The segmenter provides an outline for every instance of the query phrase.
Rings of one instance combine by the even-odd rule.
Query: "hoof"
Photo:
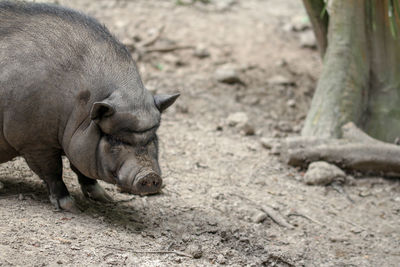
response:
[[[113,200],[101,186],[97,183],[93,185],[88,185],[82,186],[82,191],[85,196],[93,200],[101,202],[105,202],[105,203],[109,202],[113,202]]]
[[[63,210],[74,213],[80,213],[81,211],[76,204],[74,200],[71,196],[68,196],[58,199],[52,196],[50,196],[50,202],[54,205],[56,209],[61,210]]]

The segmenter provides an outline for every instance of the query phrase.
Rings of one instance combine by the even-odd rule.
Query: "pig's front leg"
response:
[[[62,179],[62,162],[61,155],[60,151],[36,150],[38,151],[31,151],[23,153],[23,155],[29,167],[46,183],[49,193],[50,202],[58,209],[66,210],[72,212],[78,212],[80,211],[77,207],[74,200],[70,195],[65,184]]]
[[[104,202],[113,202],[113,199],[107,193],[99,184],[97,180],[89,178],[82,174],[76,167],[71,164],[71,168],[76,174],[81,187],[81,189],[86,198],[90,198],[97,201]]]

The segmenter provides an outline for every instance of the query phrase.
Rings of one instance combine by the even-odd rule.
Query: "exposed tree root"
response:
[[[352,123],[348,123],[342,127],[343,139],[333,139],[310,137],[302,137],[288,138],[283,145],[283,156],[289,165],[298,166],[306,166],[310,163],[316,161],[326,161],[337,165],[345,169],[367,173],[372,173],[381,174],[389,176],[400,176],[400,147],[396,145],[383,142],[375,139],[369,136]]]

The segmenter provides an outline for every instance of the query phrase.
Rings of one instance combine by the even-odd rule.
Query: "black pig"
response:
[[[158,160],[158,144],[156,132],[160,124],[160,113],[173,103],[180,94],[152,96],[144,87],[134,61],[125,46],[116,40],[107,29],[94,19],[73,10],[52,5],[4,1],[0,3],[0,162],[6,162],[17,156],[23,156],[29,166],[47,185],[51,202],[58,208],[73,211],[76,207],[62,179],[62,155],[66,155],[71,163],[71,168],[77,175],[84,195],[100,201],[111,200],[104,189],[97,183],[97,179],[118,185],[122,190],[135,194],[146,194],[155,193],[160,190],[162,182]]]

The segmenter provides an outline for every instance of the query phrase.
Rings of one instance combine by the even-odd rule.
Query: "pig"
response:
[[[76,203],[69,193],[62,179],[62,156],[66,156],[70,162],[71,169],[75,172],[84,195],[98,201],[113,201],[97,181],[101,180],[118,186],[123,191],[133,194],[152,194],[160,191],[162,184],[161,172],[158,161],[158,140],[156,132],[160,125],[161,114],[178,98],[179,94],[152,95],[144,86],[135,63],[126,47],[113,36],[107,28],[94,19],[77,11],[49,4],[43,4],[3,1],[0,5],[0,163],[7,162],[18,156],[24,157],[29,167],[47,184],[50,201],[58,210],[77,211]]]

